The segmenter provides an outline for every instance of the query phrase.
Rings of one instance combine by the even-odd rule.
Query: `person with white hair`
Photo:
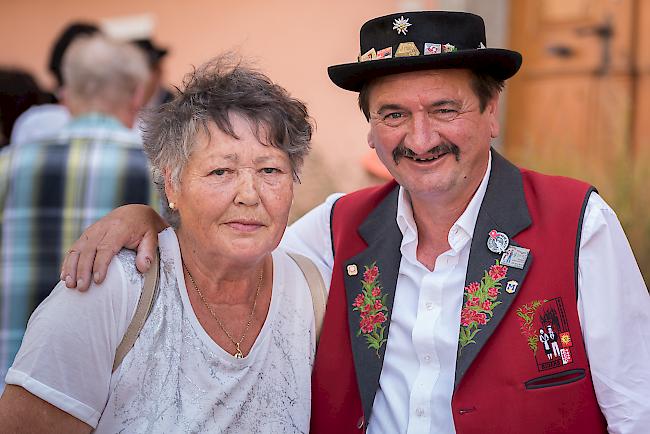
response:
[[[59,265],[70,245],[86,227],[117,206],[130,203],[153,204],[157,202],[146,157],[143,151],[140,135],[130,129],[143,103],[144,88],[149,77],[149,69],[144,54],[131,44],[115,42],[99,34],[77,38],[65,52],[62,67],[64,82],[61,98],[73,117],[58,134],[9,148],[0,155],[0,339],[0,375],[4,376],[20,345],[28,318],[34,309],[48,294],[57,281]]]

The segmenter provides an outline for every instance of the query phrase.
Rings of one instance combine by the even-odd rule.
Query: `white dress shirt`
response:
[[[452,227],[448,235],[450,249],[436,258],[434,271],[429,271],[416,257],[418,234],[407,193],[400,187],[396,220],[403,237],[400,249],[402,255],[391,317],[391,327],[379,383],[368,428],[368,434],[389,433],[455,433],[451,408],[459,328],[464,286],[472,237],[480,206],[484,197],[491,168],[491,158],[484,178],[465,211]],[[650,388],[650,298],[628,242],[615,214],[597,193],[591,193],[585,212],[580,245],[578,279],[578,311],[596,393],[600,407],[608,422],[608,430],[613,433],[641,433],[650,425],[650,400],[644,399]],[[342,195],[333,195],[290,227],[283,240],[283,246],[312,258],[321,269],[327,284],[331,279],[333,260],[330,231],[330,216],[332,204]]]

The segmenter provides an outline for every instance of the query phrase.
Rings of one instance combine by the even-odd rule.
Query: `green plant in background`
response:
[[[530,151],[533,147],[529,147],[523,152],[518,152],[513,160],[522,166],[545,173],[571,177],[583,180],[595,186],[600,194],[615,211],[627,236],[646,283],[650,282],[650,149],[638,151],[634,156],[625,151],[615,151],[606,158],[582,154],[577,152],[567,152],[559,156],[545,156],[541,153]]]

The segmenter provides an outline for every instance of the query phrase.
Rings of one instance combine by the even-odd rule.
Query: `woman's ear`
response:
[[[166,168],[163,173],[164,179],[164,183],[165,193],[170,204],[173,203],[177,204],[177,199],[178,193],[172,181],[172,177],[170,169]]]

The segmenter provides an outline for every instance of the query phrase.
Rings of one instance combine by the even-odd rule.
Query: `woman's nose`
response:
[[[259,195],[258,191],[257,178],[254,170],[246,170],[238,169],[238,184],[235,199],[235,203],[247,206],[256,206],[259,202]]]

